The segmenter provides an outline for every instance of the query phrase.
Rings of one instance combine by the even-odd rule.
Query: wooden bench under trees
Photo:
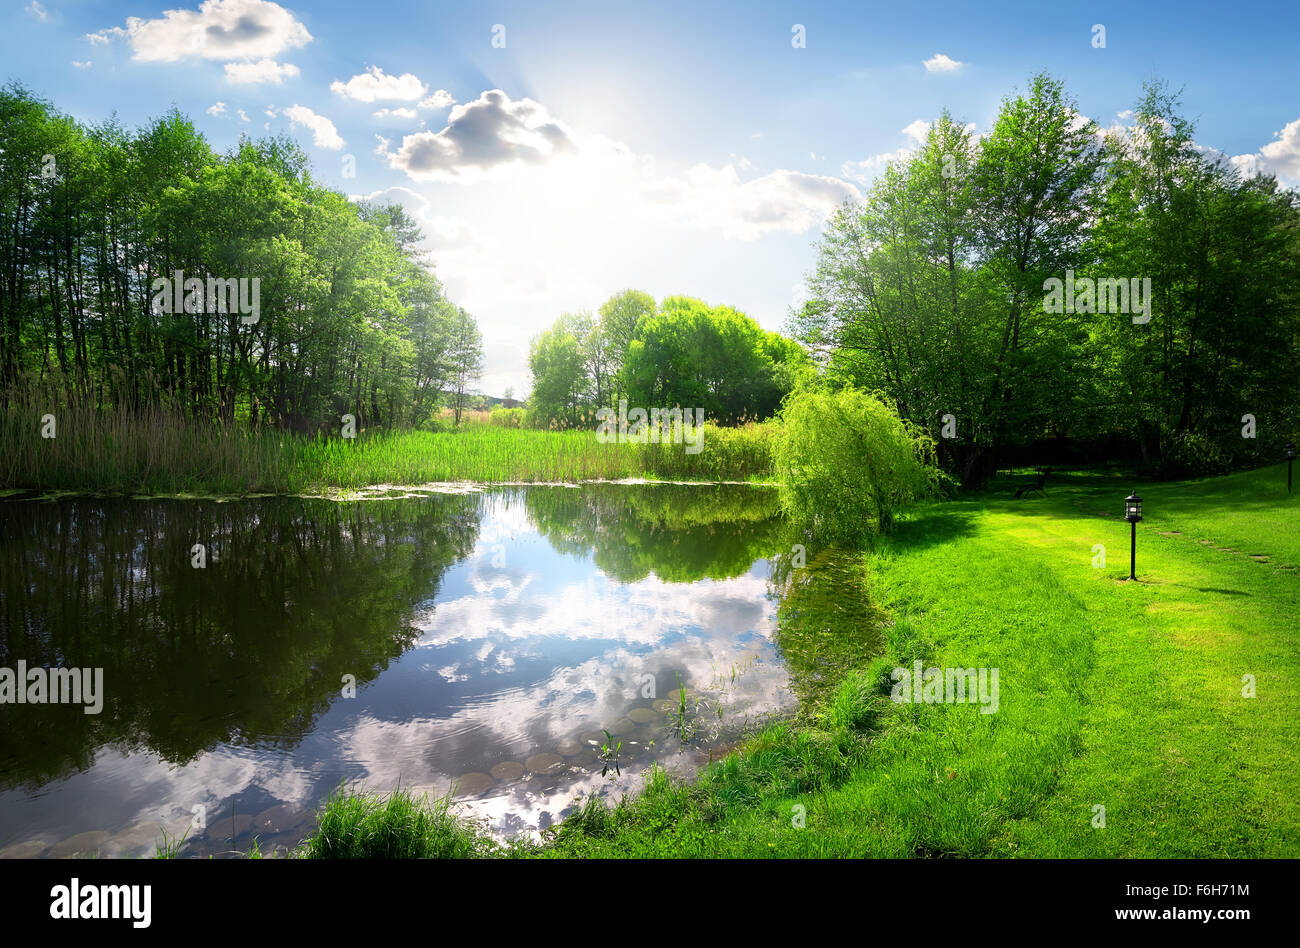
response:
[[[1044,486],[1051,472],[1051,468],[1039,469],[1036,479],[1030,484],[1023,485],[1017,489],[1014,496],[1016,500],[1035,492],[1045,495],[1045,491]]]

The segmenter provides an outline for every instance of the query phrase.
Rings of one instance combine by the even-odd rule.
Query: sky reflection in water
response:
[[[794,706],[788,676],[773,643],[777,605],[770,592],[768,560],[787,539],[772,491],[763,488],[593,485],[502,489],[477,494],[339,504],[283,498],[222,504],[90,499],[8,502],[1,539],[0,664],[103,665],[110,700],[101,716],[84,716],[78,708],[6,706],[0,730],[0,852],[53,856],[93,848],[108,856],[151,852],[159,824],[180,833],[202,805],[208,828],[190,831],[195,855],[246,848],[252,838],[290,845],[310,828],[309,813],[342,779],[379,790],[401,785],[443,791],[457,780],[466,814],[484,818],[499,836],[547,827],[579,793],[635,791],[652,760],[686,773],[763,717]],[[684,745],[671,721],[678,680],[688,689],[691,735]],[[620,774],[600,775],[602,728],[621,739]],[[213,556],[206,571],[191,569],[186,552],[196,536],[208,538]],[[355,699],[339,694],[345,672],[360,681]]]

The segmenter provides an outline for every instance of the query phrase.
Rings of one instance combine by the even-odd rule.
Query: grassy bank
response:
[[[472,422],[457,430],[360,432],[355,439],[298,436],[276,431],[217,427],[166,414],[95,413],[81,410],[55,411],[54,438],[41,437],[41,411],[32,406],[0,414],[0,438],[6,449],[0,459],[0,489],[99,491],[132,494],[195,494],[302,493],[385,484],[416,484],[438,482],[571,481],[636,477],[693,480],[745,480],[771,477],[772,424],[729,428],[706,425],[700,452],[689,455],[682,444],[599,443],[593,431],[554,431],[507,428]]]
[[[513,850],[540,856],[969,856],[1228,857],[1300,855],[1300,754],[1293,737],[1300,707],[1300,654],[1295,647],[1294,617],[1300,604],[1300,498],[1285,497],[1285,469],[1273,468],[1216,479],[1142,486],[1148,518],[1139,528],[1138,583],[1127,583],[1128,527],[1118,514],[1132,483],[1102,476],[1054,477],[1047,496],[1015,502],[1007,489],[921,509],[862,561],[868,581],[888,615],[886,657],[849,673],[802,721],[773,725],[688,785],[653,774],[642,794],[612,807],[593,801],[563,822],[547,845]],[[898,704],[889,700],[882,672],[919,658],[928,666],[999,668],[998,713],[980,714],[978,704]],[[1243,676],[1253,676],[1256,697],[1243,697]],[[350,827],[336,820],[332,832],[345,839]],[[1107,563],[1100,568],[1095,545],[1106,547]]]

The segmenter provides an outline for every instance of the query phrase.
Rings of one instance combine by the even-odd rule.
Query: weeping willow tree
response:
[[[940,474],[933,464],[934,442],[918,428],[903,420],[892,405],[863,390],[847,387],[837,391],[810,388],[790,396],[782,411],[782,425],[774,451],[774,465],[781,484],[782,505],[790,516],[829,541],[853,544],[890,529],[901,507],[934,491]]]

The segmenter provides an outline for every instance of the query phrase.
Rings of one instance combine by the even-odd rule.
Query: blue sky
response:
[[[771,329],[779,329],[811,266],[821,222],[837,201],[853,196],[944,107],[985,132],[1002,100],[1042,69],[1065,81],[1083,113],[1105,126],[1121,123],[1146,80],[1161,79],[1180,89],[1201,143],[1300,186],[1300,3],[1256,3],[1239,11],[1217,3],[663,3],[632,5],[608,3],[268,2],[261,0],[11,3],[0,16],[6,73],[81,120],[97,123],[115,111],[127,125],[140,124],[175,104],[222,150],[247,135],[290,132],[304,144],[320,180],[351,195],[402,201],[424,224],[432,259],[452,298],[475,314],[485,334],[485,392],[527,391],[527,341],[562,312],[590,309],[629,285],[659,296],[683,293],[737,306]],[[1093,46],[1095,24],[1105,26],[1105,48]],[[804,26],[805,46],[792,45],[794,24]]]

